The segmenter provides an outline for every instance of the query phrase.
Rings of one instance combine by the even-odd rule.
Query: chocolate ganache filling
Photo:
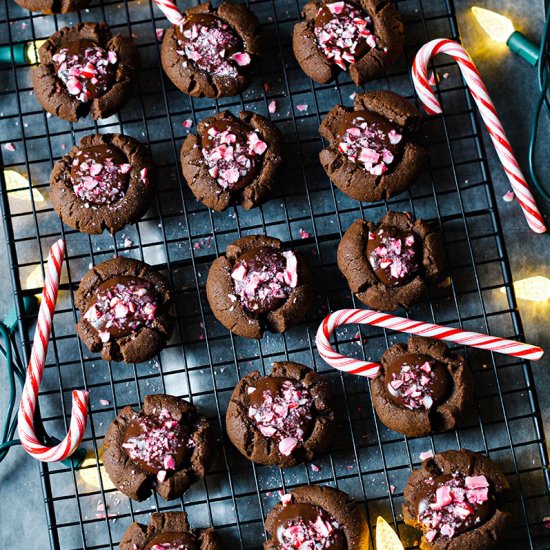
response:
[[[279,450],[283,455],[288,456],[298,447],[302,446],[305,439],[310,435],[314,425],[313,406],[313,399],[307,388],[301,382],[283,377],[264,377],[259,380],[255,387],[250,386],[248,390],[250,406],[247,413],[263,436],[278,441]]]
[[[285,550],[296,549],[304,549],[311,550],[324,549],[347,550],[347,543],[342,526],[324,509],[316,505],[301,503],[292,503],[280,509],[274,529],[277,547]]]
[[[370,233],[366,249],[367,257],[378,279],[387,286],[393,287],[403,285],[415,276],[420,269],[422,258],[421,238],[412,232],[405,232],[395,227],[381,225],[374,233]]]
[[[402,134],[398,132],[396,127],[386,118],[370,111],[359,110],[348,112],[342,116],[337,130],[338,150],[350,161],[359,165],[372,175],[380,176],[387,172],[392,164],[401,156],[402,144]]]
[[[237,190],[241,189],[253,181],[257,175],[261,166],[263,156],[268,146],[249,126],[237,119],[223,119],[214,123],[201,133],[200,138],[202,146],[202,153],[208,167],[209,174],[222,189]]]
[[[186,17],[184,23],[176,28],[176,34],[178,45],[182,48],[177,52],[187,60],[183,63],[190,62],[201,71],[214,76],[232,78],[238,75],[238,67],[250,65],[251,60],[250,55],[246,52],[242,41],[233,28],[219,17],[211,14],[193,14]]]
[[[439,538],[444,539],[451,539],[484,523],[495,513],[496,505],[488,479],[483,475],[467,476],[457,473],[455,474],[445,474],[425,480],[427,486],[418,494],[415,504],[419,521],[425,531],[425,538],[429,543]]]
[[[163,532],[152,539],[143,550],[199,550],[200,547],[197,543],[196,539],[189,533]]]
[[[149,326],[153,323],[158,306],[156,293],[153,284],[143,278],[128,276],[120,276],[109,279],[100,285],[90,305],[84,314],[84,318],[89,321],[98,332],[102,342],[108,342],[111,337],[119,338],[133,333],[145,326]]]
[[[418,354],[406,354],[395,359],[385,370],[385,382],[388,394],[393,402],[402,407],[412,410],[424,409],[429,410],[436,407],[449,397],[453,386],[452,379],[445,365],[426,355]]]
[[[77,152],[71,166],[71,176],[74,194],[85,202],[95,205],[111,204],[118,201],[124,196],[128,186],[131,167],[121,150],[111,145],[103,144],[84,148]]]
[[[265,247],[262,247],[245,252],[236,260],[231,275],[233,281],[235,293],[231,298],[238,299],[245,309],[253,313],[261,314],[276,310],[287,300],[292,290],[297,284],[297,259],[293,251],[281,252]]]
[[[157,416],[139,416],[130,422],[126,431],[122,447],[133,462],[147,472],[158,475],[163,472],[159,479],[161,482],[169,470],[178,470],[187,456],[190,445],[190,440],[185,428],[179,422],[173,418],[168,410],[163,408]]]
[[[326,58],[345,70],[349,64],[353,64],[371,49],[376,47],[377,39],[373,32],[372,20],[359,6],[352,2],[346,1],[325,1],[320,7],[314,22],[314,33],[318,43]]]
[[[86,39],[78,39],[62,45],[53,56],[54,67],[57,77],[65,86],[69,94],[77,100],[84,103],[102,96],[108,91],[116,78],[117,53],[111,50],[107,51],[92,40]]]

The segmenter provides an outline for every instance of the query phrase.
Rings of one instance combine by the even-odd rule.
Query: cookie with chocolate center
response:
[[[63,14],[82,10],[88,7],[92,0],[15,0],[18,5],[32,12],[41,12],[45,15],[58,14]]]
[[[327,174],[333,182],[343,193],[357,200],[371,202],[389,198],[408,189],[423,169],[427,158],[426,151],[419,143],[420,112],[402,96],[388,91],[372,91],[355,95],[353,110],[337,104],[326,116],[319,129],[322,136],[328,141],[328,146],[320,152],[320,161]]]
[[[163,513],[152,513],[148,526],[135,522],[125,531],[119,546],[121,550],[220,550],[224,547],[213,528],[190,529],[186,512],[167,512]]]
[[[123,493],[133,499],[140,501],[148,497],[153,490],[167,500],[172,500],[181,496],[195,481],[204,476],[213,456],[214,451],[211,430],[207,421],[194,406],[183,399],[168,395],[150,395],[145,397],[143,408],[138,413],[128,406],[123,408],[115,420],[111,423],[104,440],[102,458],[106,471],[114,485]]]
[[[264,550],[289,550],[297,548],[318,548],[340,550],[365,548],[369,547],[369,531],[363,515],[356,503],[345,493],[331,487],[310,485],[297,488],[282,496],[281,502],[272,509],[266,518],[265,527],[270,538],[264,543]]]
[[[304,365],[292,362],[274,362],[270,375],[262,376],[257,370],[245,376],[236,386],[228,406],[226,417],[226,430],[231,441],[244,456],[255,463],[285,467],[311,460],[326,450],[330,443],[334,420],[334,415],[331,404],[331,394],[329,386],[319,374]]]
[[[226,111],[205,119],[199,123],[196,135],[190,133],[184,141],[181,151],[182,172],[191,190],[197,199],[208,207],[221,212],[233,204],[239,204],[248,210],[264,202],[274,192],[275,178],[281,163],[282,136],[274,124],[262,116],[246,111],[241,112],[238,118]]]
[[[444,275],[446,257],[442,237],[428,223],[421,219],[413,220],[408,213],[389,211],[377,224],[360,219],[354,222],[344,235],[338,247],[337,260],[339,269],[347,280],[351,290],[361,302],[373,309],[392,311],[401,306],[406,308],[419,301],[426,295],[431,284],[438,282]]]
[[[245,6],[224,1],[218,8],[214,9],[209,2],[187,9],[182,24],[165,31],[162,44],[161,61],[165,72],[176,87],[190,96],[214,98],[235,95],[249,86],[251,79],[251,66],[255,58],[261,53],[259,31],[259,23],[254,14]]]
[[[474,387],[473,377],[468,365],[462,356],[449,350],[446,344],[440,341],[421,337],[411,337],[407,344],[399,343],[389,348],[381,357],[382,368],[379,376],[371,382],[371,393],[373,405],[380,420],[389,428],[410,437],[418,437],[454,429],[473,403]]]
[[[79,145],[72,148],[70,152],[56,163],[50,177],[50,195],[53,207],[64,223],[83,233],[101,234],[106,228],[111,234],[121,230],[128,224],[138,222],[150,205],[154,191],[154,175],[150,153],[143,145],[133,138],[117,134],[93,134],[82,138]]]
[[[128,258],[116,257],[96,266],[84,276],[75,295],[75,304],[81,313],[81,318],[74,329],[92,353],[100,353],[103,359],[131,363],[138,363],[150,359],[162,350],[173,331],[174,319],[170,313],[173,303],[172,292],[165,278],[152,270],[151,266],[143,262]]]
[[[384,75],[386,69],[394,63],[402,53],[404,46],[404,29],[399,13],[389,0],[313,0],[305,5],[302,14],[303,21],[294,26],[293,47],[295,56],[302,70],[311,78],[320,83],[326,83],[334,79],[340,70],[347,71],[357,86]]]
[[[422,467],[411,474],[404,492],[405,502],[403,509],[405,522],[424,531],[420,547],[424,550],[453,550],[498,548],[504,539],[510,514],[501,509],[501,498],[509,489],[508,481],[498,466],[489,458],[465,449],[439,453],[423,462]]]
[[[66,27],[53,34],[41,47],[39,51],[40,63],[32,70],[32,80],[36,98],[47,111],[65,120],[75,122],[89,114],[95,119],[106,118],[119,111],[125,102],[130,90],[131,81],[139,65],[139,55],[130,38],[118,34],[113,36],[107,23],[82,23],[72,27]]]
[[[280,240],[271,237],[259,236],[248,236],[237,240],[227,247],[225,255],[214,261],[210,269],[206,285],[207,298],[214,315],[220,322],[235,334],[249,338],[261,338],[265,329],[278,333],[284,332],[304,318],[314,297],[313,285],[305,259],[298,253],[291,250],[285,251]]]

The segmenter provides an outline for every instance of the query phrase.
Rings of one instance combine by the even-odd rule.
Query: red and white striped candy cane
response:
[[[541,358],[544,352],[540,347],[492,336],[424,322],[417,321],[367,309],[342,309],[329,314],[320,325],[316,337],[316,342],[319,353],[326,362],[333,367],[344,372],[374,379],[379,373],[381,367],[379,363],[366,361],[341,355],[334,351],[330,343],[330,339],[333,332],[337,327],[347,324],[366,324],[396,331],[453,342],[459,344],[531,360],[537,360]]]
[[[438,114],[443,113],[441,107],[429,83],[428,74],[428,66],[430,59],[440,53],[451,55],[458,64],[464,78],[476,102],[499,157],[530,228],[537,233],[544,233],[546,229],[542,216],[529,189],[525,178],[518,164],[492,101],[477,69],[466,50],[457,42],[447,39],[435,39],[426,44],[418,52],[412,65],[412,76],[416,91],[428,114]]]
[[[86,427],[88,408],[88,391],[72,391],[72,405],[71,420],[68,434],[61,443],[53,447],[48,447],[41,444],[36,437],[34,430],[34,414],[44,367],[63,262],[65,247],[64,240],[58,240],[50,249],[46,270],[46,274],[31,355],[25,383],[22,394],[18,417],[18,430],[21,443],[25,450],[35,458],[45,462],[53,462],[63,460],[72,454],[80,444]]]
[[[172,24],[177,26],[182,24],[184,20],[184,16],[175,3],[171,0],[154,0],[154,2],[161,10],[167,18]]]

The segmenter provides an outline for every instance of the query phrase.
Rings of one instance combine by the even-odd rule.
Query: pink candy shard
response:
[[[388,136],[389,140],[392,145],[398,144],[402,139],[402,135],[398,133],[393,129],[388,132]]]
[[[259,431],[266,437],[271,437],[275,434],[277,430],[274,427],[270,426],[265,426],[261,424],[258,427]]]
[[[295,107],[297,107],[298,111],[303,112],[308,110],[308,105],[306,104],[299,104]]]
[[[430,450],[420,453],[419,458],[423,461],[428,459],[433,458],[434,454],[433,451]]]
[[[274,113],[277,111],[277,104],[275,100],[272,100],[268,105],[268,109],[269,113],[273,114]]]
[[[166,479],[167,473],[165,470],[160,470],[157,474],[157,481],[161,483]]]
[[[250,151],[258,155],[263,154],[267,149],[267,144],[259,138],[256,132],[251,132],[247,138],[247,144]]]
[[[437,531],[435,530],[430,530],[425,534],[425,538],[427,542],[432,542],[435,538],[437,535]]]
[[[155,31],[156,37],[158,41],[161,41],[164,33],[164,29],[160,28],[156,28]]]
[[[109,341],[110,339],[110,333],[106,331],[100,331],[102,332],[98,332],[98,335],[101,341],[101,342],[105,343]]]
[[[429,506],[435,510],[439,510],[452,503],[453,499],[451,493],[451,489],[449,485],[444,485],[436,488],[436,501]]]
[[[297,259],[293,252],[285,252],[283,253],[286,258],[286,269],[284,273],[284,280],[291,288],[295,288],[297,285],[297,278],[298,280],[297,271]]]
[[[290,455],[296,447],[298,442],[294,437],[288,437],[283,439],[279,443],[279,450],[283,456],[287,456],[291,456]]]
[[[12,152],[14,152],[16,149],[15,145],[13,143],[9,142],[4,145],[5,150]]]
[[[131,164],[127,163],[125,163],[120,165],[119,169],[122,174],[124,174],[128,173],[131,169]]]
[[[485,475],[477,475],[475,476],[467,476],[465,479],[465,485],[467,489],[478,489],[482,488],[489,487],[489,483]]]
[[[514,200],[515,196],[514,192],[510,190],[502,197],[505,202],[511,202]]]
[[[281,502],[283,506],[289,505],[292,501],[292,494],[288,493],[284,494],[282,492],[281,497]]]
[[[193,123],[194,122],[190,119],[186,119],[183,124],[183,125],[185,128],[189,128],[192,127]]]
[[[116,52],[109,50],[108,55],[108,59],[109,63],[114,64],[116,63],[118,59],[117,56]]]
[[[338,1],[327,5],[328,8],[332,14],[337,15],[341,14],[344,8],[345,4],[343,1]]]
[[[255,392],[256,390],[256,388],[251,386],[250,385],[247,389],[247,394],[249,394],[249,395]]]
[[[236,62],[239,66],[245,66],[250,64],[251,62],[251,58],[249,54],[245,52],[241,52],[243,53],[237,53],[231,56],[231,59]]]
[[[172,455],[167,455],[164,459],[163,463],[164,467],[168,470],[175,470],[176,464],[174,459]]]

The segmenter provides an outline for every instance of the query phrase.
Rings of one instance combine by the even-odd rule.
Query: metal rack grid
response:
[[[128,105],[116,116],[95,123],[88,118],[74,125],[46,115],[32,96],[29,66],[0,68],[0,144],[4,168],[27,174],[33,188],[7,189],[3,177],[1,195],[11,271],[25,356],[30,350],[33,319],[22,314],[22,295],[40,291],[43,262],[50,244],[61,235],[67,240],[67,258],[40,399],[46,428],[52,434],[65,432],[73,387],[91,389],[91,413],[84,443],[93,458],[79,471],[56,464],[40,466],[52,548],[114,548],[133,519],[146,524],[151,510],[186,510],[193,526],[213,525],[230,543],[259,548],[264,536],[263,519],[278,499],[278,492],[305,483],[332,483],[362,501],[371,526],[380,514],[393,523],[406,544],[413,545],[419,536],[401,521],[402,492],[411,468],[420,465],[419,452],[464,447],[486,453],[503,467],[513,485],[507,506],[514,514],[509,547],[544,548],[543,520],[550,486],[544,437],[529,363],[474,350],[464,350],[476,375],[477,406],[455,432],[411,440],[386,429],[375,417],[365,379],[338,374],[319,359],[313,342],[317,325],[327,311],[357,305],[337,269],[334,255],[342,234],[357,217],[376,220],[388,209],[407,210],[440,226],[450,260],[451,286],[433,289],[430,299],[409,310],[410,317],[515,338],[523,337],[506,251],[476,114],[456,66],[440,58],[436,68],[444,115],[426,120],[425,131],[431,154],[429,171],[406,193],[382,203],[359,204],[333,188],[316,159],[322,143],[317,130],[321,119],[336,102],[351,106],[354,87],[345,74],[335,84],[315,85],[301,72],[292,54],[291,33],[304,0],[250,0],[249,5],[261,20],[268,50],[251,87],[240,96],[219,100],[191,99],[175,89],[161,72],[155,28],[169,25],[150,1],[104,2],[78,14],[45,17],[29,13],[8,0],[0,3],[0,46],[44,38],[60,27],[80,21],[106,20],[114,30],[133,35],[141,53],[143,65]],[[208,475],[177,501],[165,502],[154,497],[137,504],[114,490],[98,465],[100,443],[107,427],[121,406],[139,404],[145,394],[163,391],[186,397],[200,407],[210,419],[221,441],[219,454]],[[313,366],[331,381],[335,394],[338,427],[331,453],[310,464],[283,470],[253,465],[229,444],[222,429],[225,408],[237,379],[254,369],[268,369],[271,361],[289,358]],[[213,317],[205,299],[204,286],[209,264],[236,237],[256,232],[276,236],[309,255],[323,290],[307,321],[284,335],[266,335],[262,341],[248,341],[231,335]],[[156,360],[137,365],[111,364],[89,355],[71,329],[77,318],[72,299],[76,284],[89,268],[115,254],[134,256],[157,266],[169,277],[176,291],[178,326],[168,348]],[[116,235],[86,236],[63,227],[46,198],[51,165],[87,132],[124,132],[149,144],[159,171],[158,199],[141,222]],[[266,115],[270,100],[277,101],[277,112],[271,116],[286,137],[285,164],[279,195],[259,209],[212,212],[195,201],[179,174],[178,153],[185,134],[184,119],[195,123],[222,108],[237,112],[245,108]],[[384,79],[370,84],[368,88],[386,88],[414,98],[408,70],[415,52],[428,38],[458,36],[452,0],[398,0],[407,31],[406,54]],[[346,328],[336,333],[340,352],[374,359],[402,336],[373,329]],[[5,151],[4,143],[13,141],[16,151]]]

